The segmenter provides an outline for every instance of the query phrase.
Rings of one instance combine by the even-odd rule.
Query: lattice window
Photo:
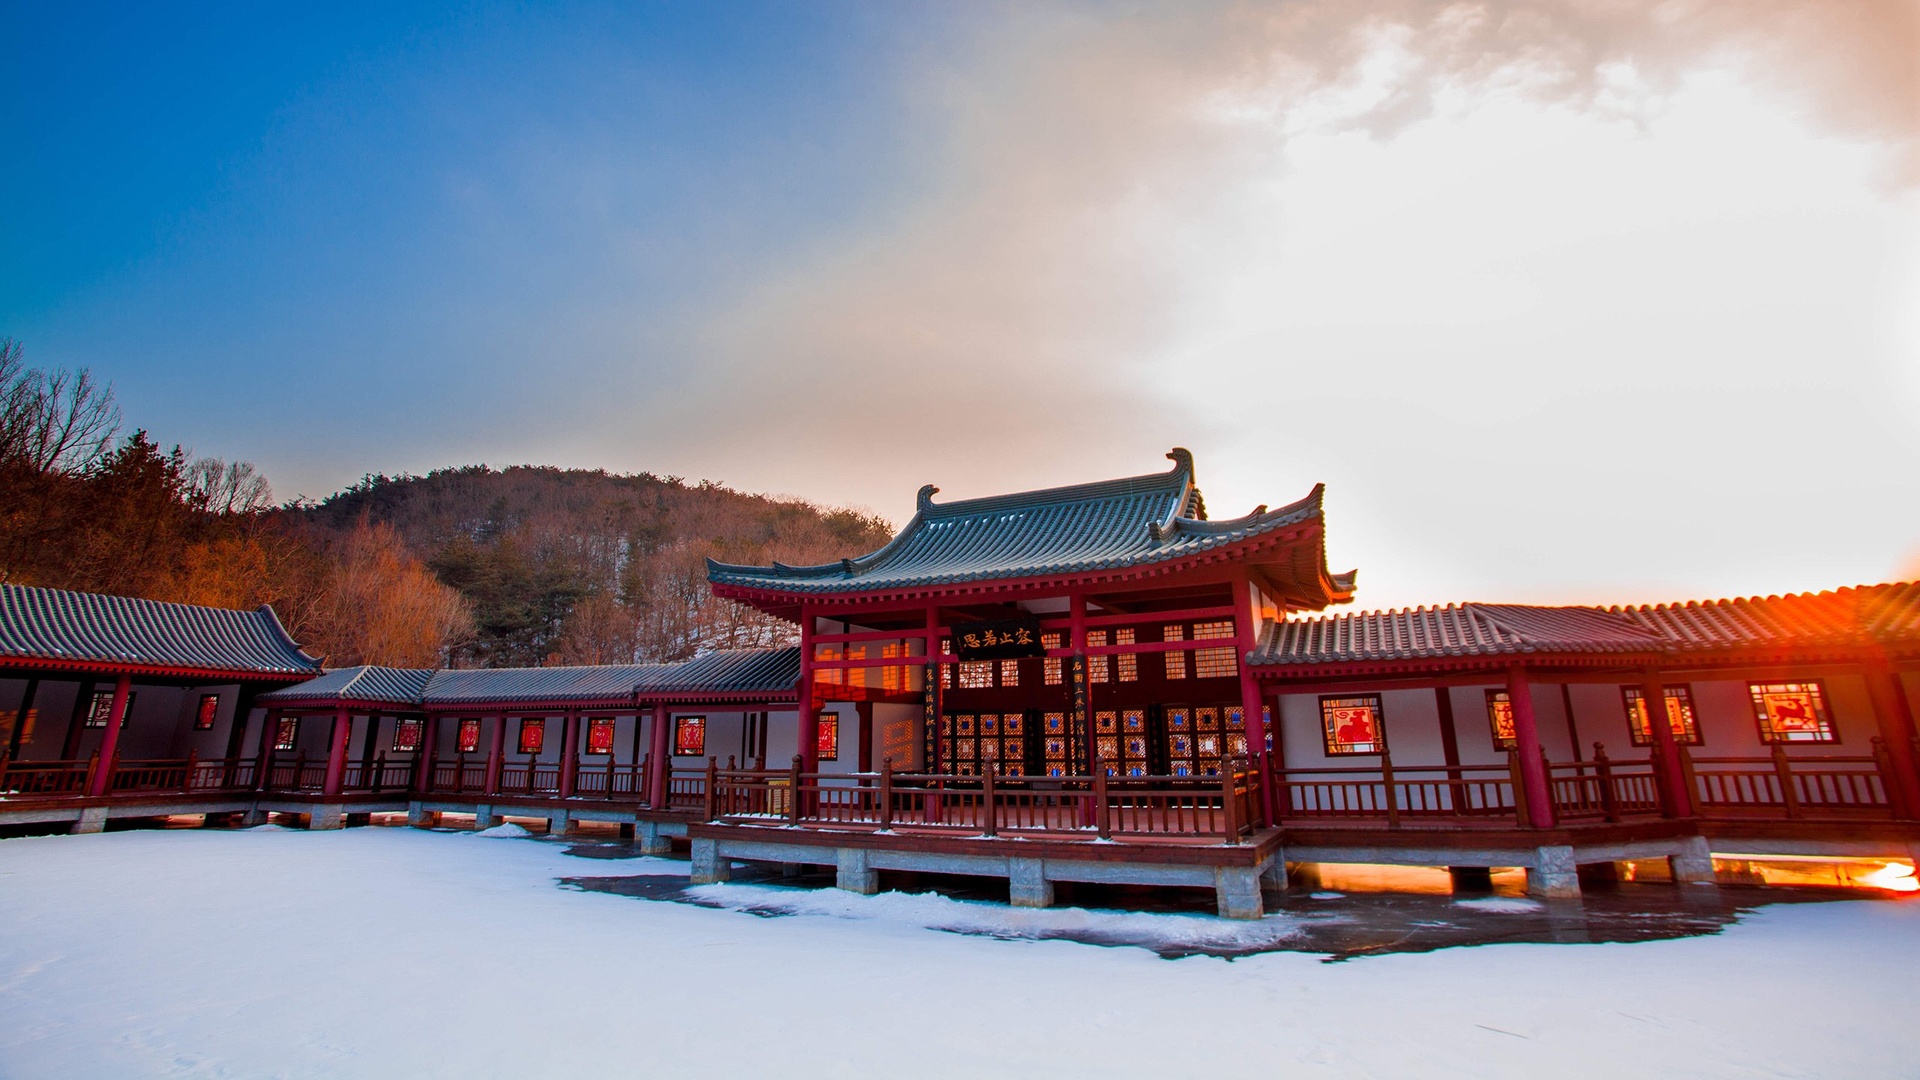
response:
[[[862,667],[851,667],[846,670],[847,674],[846,683],[853,686],[864,687],[869,685],[868,678],[870,669]],[[850,645],[846,647],[847,660],[864,660],[868,658],[868,648],[864,645]]]
[[[1134,682],[1138,680],[1138,653],[1123,653],[1115,656],[1119,682]],[[1121,627],[1114,631],[1115,644],[1121,646],[1134,645],[1136,640],[1135,628],[1130,627]]]
[[[1017,687],[1019,683],[1019,661],[1015,659],[1003,659],[999,664],[1000,686],[1005,687]]]
[[[941,688],[953,688],[953,665],[944,663],[939,665],[940,669]],[[940,643],[940,655],[951,655],[951,640],[943,638]]]
[[[1670,728],[1676,741],[1689,746],[1704,745],[1695,718],[1689,687],[1684,685],[1662,687]],[[1634,746],[1653,746],[1653,738],[1640,688],[1626,685],[1622,690],[1630,728],[1630,739]]]
[[[84,727],[105,728],[112,711],[113,691],[98,691],[93,695]],[[122,731],[127,727],[133,714],[137,691],[129,691],[121,721]]]
[[[291,751],[295,749],[298,740],[299,716],[287,716],[280,719],[275,737],[274,750],[279,751]]]
[[[1196,650],[1194,660],[1195,678],[1235,677],[1238,673],[1237,649],[1233,647]],[[1233,621],[1196,622],[1193,634],[1194,640],[1234,639],[1235,634]]]
[[[457,740],[457,752],[468,753],[477,751],[479,747],[481,722],[479,718],[466,718],[459,721]]]
[[[403,718],[397,719],[392,746],[393,752],[410,753],[419,749],[423,732],[424,722],[418,718]]]
[[[1047,685],[1060,685],[1064,684],[1063,667],[1063,658],[1054,656],[1043,659],[1043,682]],[[1062,636],[1058,633],[1042,633],[1042,647],[1049,650],[1059,650],[1062,646]]]
[[[615,737],[615,721],[613,717],[591,717],[588,722],[586,753],[590,755],[609,755],[613,753]]]
[[[1517,748],[1517,738],[1509,691],[1488,689],[1486,693],[1486,704],[1495,748],[1504,751]]]
[[[538,754],[543,750],[544,734],[546,722],[544,718],[523,718],[520,723],[518,745],[519,752],[525,754]]]
[[[217,719],[220,699],[218,693],[200,695],[196,711],[194,726],[194,730],[209,730],[214,727]]]
[[[1088,656],[1088,682],[1093,683],[1105,683],[1111,680],[1111,657],[1106,655]],[[1086,635],[1088,647],[1105,647],[1109,640],[1108,631],[1104,630],[1089,630]]]
[[[815,668],[815,678],[817,682],[831,684],[840,684],[844,682],[843,668]],[[831,662],[842,660],[843,653],[837,646],[822,645],[815,648],[815,660]]]
[[[705,752],[706,726],[706,717],[695,715],[693,716],[679,716],[674,718],[674,756],[703,756]]]
[[[899,691],[905,689],[905,668],[900,666],[889,666],[882,669],[882,689],[889,691]],[[903,648],[900,644],[890,644],[882,646],[881,659],[893,659],[905,656]]]
[[[1330,755],[1359,754],[1380,754],[1384,748],[1383,714],[1380,696],[1370,694],[1351,696],[1324,696],[1319,699],[1322,712],[1325,752]]]
[[[1170,680],[1185,679],[1188,674],[1188,658],[1185,650],[1171,650],[1164,653],[1165,663],[1165,677]],[[1167,643],[1186,640],[1186,627],[1180,624],[1170,624],[1163,627],[1161,639]]]
[[[1837,743],[1839,739],[1833,725],[1821,682],[1751,683],[1749,687],[1762,741],[1769,744],[1778,742]]]
[[[978,689],[991,688],[993,684],[993,665],[991,661],[964,661],[959,663],[959,686],[963,689]]]
[[[839,741],[839,716],[831,712],[821,712],[817,718],[816,748],[818,761],[837,761]]]

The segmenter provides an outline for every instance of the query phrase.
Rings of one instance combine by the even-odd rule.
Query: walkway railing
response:
[[[1683,755],[1683,764],[1703,816],[1752,817],[1782,817],[1791,820],[1822,816],[1891,817],[1892,765],[1881,739],[1873,739],[1873,755],[1790,755],[1777,743],[1768,758],[1696,757]]]
[[[1258,773],[1244,762],[1233,762],[1217,777],[1109,777],[1097,765],[1094,775],[1039,778],[898,773],[887,763],[880,772],[840,774],[802,773],[797,757],[789,770],[722,768],[710,761],[705,816],[710,820],[822,828],[857,827],[991,837],[1012,834],[1079,834],[1090,838],[1172,836],[1238,843],[1256,828],[1261,817]]]

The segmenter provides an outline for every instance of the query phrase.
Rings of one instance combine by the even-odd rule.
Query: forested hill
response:
[[[864,553],[886,542],[892,531],[888,522],[864,513],[739,492],[711,482],[688,483],[679,478],[525,466],[500,469],[472,466],[437,470],[425,476],[370,477],[331,498],[294,511],[320,533],[347,535],[364,521],[391,526],[411,553],[470,603],[475,627],[471,640],[455,646],[452,659],[466,666],[494,666],[675,660],[708,649],[776,644],[791,639],[793,627],[709,596],[705,576],[706,557],[744,563],[816,563]]]

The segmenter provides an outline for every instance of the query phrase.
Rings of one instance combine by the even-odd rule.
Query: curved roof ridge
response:
[[[952,501],[944,504],[934,502],[930,496],[939,490],[931,484],[921,488],[920,513],[931,520],[1026,508],[1032,506],[1091,501],[1128,495],[1152,493],[1177,486],[1181,503],[1173,508],[1170,518],[1186,510],[1188,489],[1193,484],[1194,466],[1191,452],[1177,446],[1166,455],[1174,464],[1172,469],[1162,472]]]

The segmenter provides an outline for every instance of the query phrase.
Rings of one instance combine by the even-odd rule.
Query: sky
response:
[[[1361,607],[1481,600],[1605,604],[1777,593],[1920,575],[1920,0],[1296,0],[1272,3],[197,4],[0,3],[0,326],[39,366],[86,367],[113,383],[129,420],[165,443],[259,465],[282,497],[322,497],[361,478],[481,462],[649,471],[867,509],[904,524],[923,482],[952,499],[1161,470],[1170,446],[1190,447],[1214,518],[1292,501],[1325,481],[1329,561],[1359,571]]]

